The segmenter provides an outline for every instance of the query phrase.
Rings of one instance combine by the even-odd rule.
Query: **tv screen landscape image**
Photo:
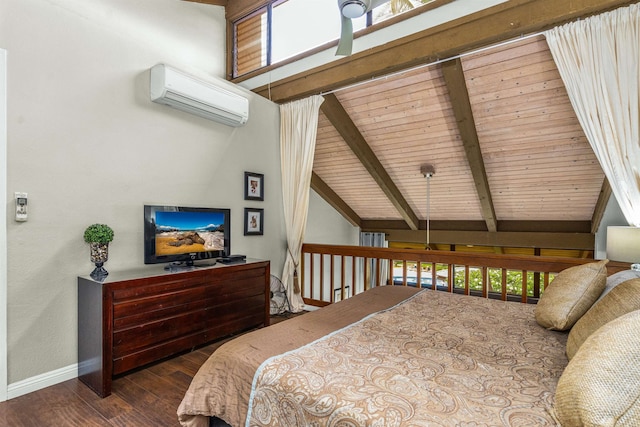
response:
[[[230,213],[229,209],[183,207],[169,206],[145,206],[145,263],[184,262],[190,265],[196,260],[207,259],[229,255],[229,229]]]

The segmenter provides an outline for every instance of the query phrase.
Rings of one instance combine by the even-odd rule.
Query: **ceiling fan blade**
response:
[[[353,27],[351,19],[345,17],[341,15],[341,34],[337,50],[335,55],[350,55],[352,51],[353,35]]]
[[[367,9],[367,13],[368,12],[377,7],[389,2],[391,0],[371,0]]]

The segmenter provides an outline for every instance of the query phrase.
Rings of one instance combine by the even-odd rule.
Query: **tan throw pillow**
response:
[[[556,391],[554,408],[555,416],[563,427],[584,426],[601,426],[634,427],[640,426],[640,354],[638,350],[640,346],[640,311],[633,311],[613,320],[600,328],[587,339],[565,369],[559,380]]]
[[[535,309],[535,316],[537,323],[546,328],[556,330],[569,330],[575,323],[595,302],[605,288],[607,273],[606,266],[608,260],[604,260],[568,268],[559,273],[544,291]]]
[[[566,350],[568,358],[571,360],[585,340],[599,328],[609,322],[631,311],[640,310],[640,279],[631,279],[616,286],[604,297],[593,305],[576,323],[571,330],[568,337]]]

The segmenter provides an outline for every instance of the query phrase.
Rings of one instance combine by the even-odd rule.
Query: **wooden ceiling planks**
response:
[[[445,86],[440,71],[435,67],[425,67],[386,77],[381,80],[338,91],[336,95],[382,164],[414,210],[422,220],[426,218],[426,180],[420,172],[420,166],[425,163],[433,163],[438,171],[431,183],[431,218],[475,220],[481,218],[470,172],[464,156]]]
[[[321,111],[318,123],[318,132],[313,170],[359,217],[373,217],[379,219],[402,220],[401,216],[354,153],[346,144],[324,114]]]
[[[360,130],[353,121],[338,99],[334,94],[327,94],[324,101],[321,106],[321,110],[341,136],[345,142],[358,158],[371,176],[400,214],[409,227],[413,230],[419,229],[419,221],[415,213],[406,200],[404,196],[395,183],[389,176],[387,171],[381,163],[365,139]]]
[[[539,36],[501,46],[495,50],[488,49],[463,58],[472,107],[497,216],[502,220],[591,220],[604,176],[576,118],[544,38]],[[519,53],[523,48],[527,55]]]
[[[422,67],[336,91],[335,96],[392,181],[421,221],[426,220],[426,180],[420,173],[420,166],[428,162],[436,167],[436,174],[431,181],[431,203],[430,218],[434,221],[487,221],[487,229],[495,231],[498,221],[590,221],[602,185],[603,174],[577,121],[544,39],[530,38],[463,56],[463,72],[450,84],[456,86],[462,81],[467,88],[483,162],[487,164],[487,192],[494,200],[482,207],[477,182],[469,165],[477,163],[474,159],[468,160],[441,66]],[[360,165],[339,134],[323,116],[319,125],[315,170],[333,183],[329,185],[343,201],[353,207],[362,223],[369,225],[376,220],[400,220],[366,169]],[[466,121],[464,114],[458,121]]]

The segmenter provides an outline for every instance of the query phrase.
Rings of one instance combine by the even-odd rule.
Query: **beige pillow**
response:
[[[584,426],[601,426],[634,427],[640,426],[640,351],[640,309],[613,320],[600,328],[587,339],[565,369],[559,380],[555,397],[554,415],[563,427]]]
[[[599,328],[614,319],[631,311],[640,310],[640,279],[631,279],[616,286],[604,297],[593,305],[576,323],[571,330],[568,337],[566,350],[569,360],[573,357],[580,347],[589,336]]]
[[[575,323],[595,302],[605,288],[607,274],[606,265],[609,261],[605,260],[571,267],[560,272],[544,291],[535,309],[535,316],[537,323],[546,328],[556,330],[566,330],[571,328]]]

